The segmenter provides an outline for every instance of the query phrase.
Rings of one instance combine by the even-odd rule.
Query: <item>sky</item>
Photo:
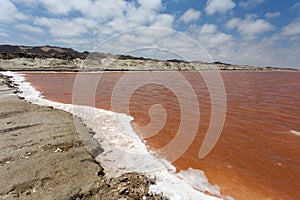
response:
[[[52,45],[73,48],[80,51],[95,51],[106,52],[164,59],[182,59],[190,61],[198,60],[205,61],[219,61],[227,63],[246,65],[300,68],[300,0],[294,0],[171,0],[167,1],[163,0],[0,0],[0,44],[27,45]]]

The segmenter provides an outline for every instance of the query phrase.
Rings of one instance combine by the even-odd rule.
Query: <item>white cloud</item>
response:
[[[296,35],[300,34],[300,18],[297,19],[289,24],[283,28],[282,34],[285,36],[289,36]]]
[[[124,34],[119,37],[118,40],[119,41],[121,45],[125,45],[127,46],[139,44],[140,45],[144,45],[153,44],[155,42],[153,38],[141,35],[129,34]]]
[[[127,8],[124,9],[123,13],[125,13],[123,18],[122,19],[123,23],[126,24],[128,30],[129,29],[140,27],[145,27],[154,26],[158,27],[171,28],[173,24],[174,20],[174,16],[169,14],[166,14],[159,12],[162,8],[162,4],[161,0],[155,0],[151,1],[145,0],[140,0],[138,1],[140,5],[141,6],[136,6],[133,4],[129,4],[128,3]]]
[[[9,37],[9,35],[7,33],[1,32],[0,33],[0,37]]]
[[[234,39],[232,35],[222,32],[221,32],[215,24],[208,24],[208,23],[201,26],[192,25],[188,28],[194,38],[196,39],[198,44],[206,50],[201,52],[209,52],[204,54],[206,58],[202,58],[202,61],[212,62],[211,58],[214,60],[229,61],[227,60],[231,57],[230,53],[233,48],[234,44]],[[195,57],[192,60],[199,60],[199,55],[201,58],[200,54],[194,51],[199,51],[199,45],[197,49],[197,47],[189,47],[189,51],[191,55],[191,56],[198,56],[198,59]]]
[[[81,18],[69,19],[47,18],[44,17],[40,18],[36,18],[34,22],[36,24],[40,26],[44,26],[48,28],[50,32],[51,35],[57,37],[70,37],[79,36],[82,34],[87,33],[88,29],[94,26],[96,26],[95,25],[94,21],[93,21],[86,19]]]
[[[266,1],[267,0],[244,0],[240,2],[239,5],[240,6],[244,8],[252,8]]]
[[[14,4],[9,0],[1,0],[0,3],[0,21],[8,23],[8,22],[12,22],[16,20],[22,20],[26,18],[24,14],[19,11],[18,10]]]
[[[179,19],[179,20],[184,22],[185,23],[189,23],[189,22],[198,20],[201,14],[202,13],[198,10],[196,10],[192,8],[188,9]]]
[[[218,30],[217,26],[213,24],[206,24],[201,27],[193,27],[196,31],[197,29],[199,33],[198,37],[200,42],[206,49],[214,61],[220,61],[235,64],[261,66],[288,67],[300,67],[299,62],[299,56],[298,54],[300,47],[297,43],[288,46],[283,48],[276,48],[282,41],[282,36],[278,35],[274,35],[269,37],[266,37],[262,40],[246,40],[243,38],[238,39],[231,36]],[[190,48],[190,52],[194,52],[193,48]],[[196,59],[197,57],[193,58]]]
[[[233,39],[234,38],[230,35],[223,33],[219,31],[217,26],[213,24],[204,24],[204,25],[200,27],[198,37],[199,41],[207,47],[212,48],[212,47],[217,48],[222,44],[231,42]]]
[[[161,0],[154,0],[150,1],[144,0],[138,0],[138,2],[130,2],[123,0],[114,1],[108,0],[97,0],[93,1],[89,0],[84,1],[78,0],[67,0],[63,1],[59,0],[39,0],[39,4],[46,9],[47,9],[49,13],[55,15],[56,18],[52,18],[38,17],[34,20],[36,24],[49,28],[50,34],[56,37],[70,37],[79,36],[88,32],[92,32],[93,35],[108,35],[129,30],[134,28],[148,26],[155,26],[159,27],[172,28],[174,20],[174,16],[160,12],[163,8]],[[76,11],[82,14],[82,17],[70,19],[67,17],[72,11]],[[28,4],[32,5],[32,0],[27,0]],[[64,19],[60,17],[64,15]]]
[[[94,36],[104,37],[113,34],[139,27],[145,27],[154,26],[159,27],[172,28],[175,18],[173,15],[163,13],[164,8],[161,0],[154,0],[150,1],[146,0],[129,1],[123,0],[114,1],[108,0],[63,0],[12,0],[17,6],[22,4],[27,9],[45,9],[51,17],[43,15],[41,16],[34,16],[29,17],[34,21],[34,24],[41,26],[46,31],[47,29],[51,36],[56,37],[78,37],[88,33]],[[36,32],[40,31],[40,30],[18,25],[19,28],[22,28],[27,31]],[[70,14],[73,12],[77,12],[82,16],[77,18],[71,18]],[[9,3],[16,12],[16,7],[8,0],[2,0]],[[9,19],[7,13],[1,20]],[[13,9],[5,9],[9,11]],[[0,12],[0,16],[4,13]],[[2,2],[0,4],[1,7]]]
[[[174,16],[167,14],[161,14],[159,15],[158,15],[154,23],[152,24],[151,25],[151,26],[158,27],[168,28],[172,28],[172,27],[174,20]]]
[[[163,14],[155,12],[151,10],[144,10],[141,7],[137,8],[133,7],[133,8],[127,10],[127,12],[124,16],[116,18],[104,25],[100,24],[101,27],[105,28],[104,33],[102,28],[100,31],[102,33],[110,34],[118,32],[123,32],[140,27],[155,27],[172,28],[174,20],[174,16],[167,14]]]
[[[203,60],[208,58],[207,54],[200,47],[196,41],[190,38],[179,32],[172,30],[168,29],[149,27],[151,28],[143,28],[123,33],[114,37],[110,38],[100,47],[101,51],[105,50],[107,52],[122,53],[128,54],[128,52],[133,53],[137,56],[151,57],[155,58],[166,59],[171,59],[175,56],[177,58],[191,60],[195,59],[195,58]]]
[[[67,1],[53,0],[40,0],[40,1],[48,11],[52,14],[68,14],[72,8],[72,6],[71,2],[67,0]]]
[[[252,16],[246,16],[246,19],[234,18],[230,20],[226,23],[226,27],[229,29],[237,29],[238,32],[246,39],[255,39],[257,35],[262,33],[270,31],[274,29],[274,26],[272,25],[268,22],[262,19],[256,19]]]
[[[104,22],[113,18],[121,16],[127,10],[130,5],[133,5],[133,3],[130,3],[124,0],[113,1],[109,0],[83,0],[85,1],[79,0],[66,0],[62,1],[60,0],[35,0],[37,1],[29,0],[21,0],[23,4],[33,7],[39,5],[48,11],[49,14],[57,16],[66,16],[73,11],[77,11],[87,18],[92,18],[98,21],[102,21]],[[14,0],[16,1],[20,3],[20,1]]]
[[[78,0],[63,0],[65,1],[57,0],[39,0],[35,1],[29,0],[27,0],[23,3],[26,3],[32,6],[32,5],[37,4],[41,4],[50,14],[55,15],[65,15],[69,14],[72,10],[77,10],[83,12],[83,13],[88,11],[92,12],[94,11],[90,8],[96,7],[96,3],[99,1],[93,2],[90,0],[84,0],[86,1]],[[104,0],[103,0],[103,3],[108,3]],[[107,4],[108,6],[111,4]],[[115,1],[110,1],[113,2]]]
[[[144,17],[140,14],[136,16],[137,20],[141,17],[146,18],[147,14],[151,12],[159,12],[162,8],[162,4],[161,0],[150,0],[152,1],[144,0],[138,0],[138,5],[134,4],[134,2],[130,2],[123,0],[114,1],[108,0],[94,0],[96,1],[88,0],[83,1],[81,0],[63,0],[65,1],[57,0],[39,0],[43,7],[47,9],[49,13],[56,15],[66,15],[73,11],[79,11],[83,16],[88,18],[92,18],[100,22],[105,22],[116,18],[120,18],[124,16],[126,12],[130,12],[133,10],[138,12],[145,11],[146,17]]]
[[[16,28],[21,30],[22,31],[27,32],[31,32],[37,34],[45,33],[44,32],[40,27],[32,26],[24,24],[19,24],[15,25]]]
[[[138,35],[142,35],[146,37],[150,37],[154,39],[165,38],[163,37],[171,35],[174,31],[175,30],[171,29],[160,27],[146,27],[142,28],[138,28],[133,31]]]
[[[132,8],[131,4],[123,0],[116,1],[106,0],[99,0],[97,1],[88,3],[88,4],[83,7],[79,7],[78,9],[85,17],[92,18],[98,21],[99,22],[103,22],[117,18],[123,17],[125,11]]]
[[[3,37],[9,37],[10,36],[10,32],[7,30],[0,27],[0,36]]]
[[[237,46],[236,50],[232,56],[232,59],[235,59],[237,63],[246,64],[257,66],[262,66],[285,67],[295,67],[300,68],[299,61],[299,53],[300,46],[297,44],[288,45],[288,47],[276,48],[276,43],[272,37],[266,38],[263,42],[242,41],[235,46]]]
[[[233,29],[239,26],[241,21],[241,19],[239,18],[233,18],[231,19],[225,24],[228,29]]]
[[[151,24],[153,24],[159,14],[156,12],[152,10],[145,10],[144,8],[138,7],[140,8],[132,7],[132,6],[128,8],[126,14],[124,17],[124,23],[129,24],[130,24],[131,27],[142,26],[148,26]]]
[[[295,3],[292,8],[295,9],[300,7],[300,1],[296,3]]]
[[[162,8],[162,4],[161,0],[154,0],[148,1],[150,0],[138,0],[138,1],[142,8],[150,10],[156,10],[156,11],[161,9]]]
[[[55,45],[59,44],[59,46],[65,47],[72,48],[78,51],[87,51],[91,50],[91,44],[99,41],[89,38],[80,38],[76,37],[78,38],[59,38],[49,41],[50,42],[55,44]],[[45,44],[45,41],[44,41],[40,44],[43,45]]]
[[[206,4],[206,6],[205,10],[208,15],[212,15],[216,13],[220,13],[224,14],[231,10],[235,7],[236,4],[231,0],[208,0]]]
[[[269,12],[265,14],[266,19],[267,18],[271,18],[278,17],[282,14],[279,12]]]
[[[128,30],[129,30],[132,25],[132,23],[128,23],[125,17],[119,17],[121,18],[116,18],[111,21],[107,23],[107,26],[104,26],[103,27],[104,27],[106,28],[105,32],[109,34],[109,32],[112,34],[119,32],[124,32]],[[101,29],[100,32],[100,33],[104,33]],[[100,27],[102,27],[102,24],[101,26],[100,24]]]

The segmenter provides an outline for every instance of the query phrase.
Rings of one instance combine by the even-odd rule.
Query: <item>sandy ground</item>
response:
[[[6,85],[8,82],[4,77],[0,77],[0,175],[1,179],[0,184],[0,199],[165,199],[160,195],[153,195],[149,193],[149,185],[153,184],[153,180],[149,179],[143,175],[135,173],[125,174],[117,178],[111,179],[106,178],[101,165],[95,161],[94,157],[103,151],[98,143],[93,140],[91,131],[81,123],[80,133],[80,137],[74,125],[74,120],[72,115],[66,112],[48,107],[43,107],[31,104],[18,98],[17,95],[13,94],[14,90]],[[83,134],[84,140],[91,144],[88,152],[81,139]]]

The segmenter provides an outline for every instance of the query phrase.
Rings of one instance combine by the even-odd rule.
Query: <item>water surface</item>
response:
[[[191,168],[204,170],[210,182],[219,186],[223,194],[231,196],[237,199],[300,199],[300,139],[299,135],[300,129],[300,72],[281,72],[221,72],[226,92],[227,108],[225,123],[221,136],[212,151],[203,159],[198,158],[198,154],[211,119],[211,97],[205,82],[197,72],[185,72],[181,73],[191,85],[198,99],[198,104],[183,107],[190,113],[190,117],[186,119],[192,123],[196,112],[195,106],[199,106],[200,114],[200,121],[196,137],[183,155],[173,163],[178,171]],[[116,85],[124,73],[120,72],[106,72],[102,73],[86,73],[81,75],[81,91],[91,91],[90,80],[100,77],[95,94],[95,100],[84,92],[75,95],[80,97],[80,103],[77,98],[76,103],[119,112],[127,108],[130,115],[134,117],[133,127],[142,138],[146,134],[152,134],[143,132],[140,128],[150,123],[149,110],[154,104],[161,104],[165,109],[167,118],[162,129],[151,137],[145,138],[148,148],[157,152],[172,141],[176,135],[181,122],[181,106],[178,99],[172,90],[162,85],[150,83],[136,89],[128,102],[113,93]],[[26,79],[49,100],[64,103],[73,103],[74,82],[77,73],[26,73]],[[173,77],[172,72],[132,72],[136,77],[153,76],[164,73],[166,79]],[[179,81],[174,81],[175,88],[184,93],[188,88]],[[135,83],[129,81],[121,85],[124,90]],[[118,102],[117,106],[111,104],[113,98]],[[186,93],[187,102],[191,99],[190,93]]]

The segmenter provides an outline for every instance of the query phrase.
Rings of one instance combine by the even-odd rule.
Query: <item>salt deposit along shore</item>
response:
[[[3,177],[13,181],[5,185],[0,193],[8,199],[19,197],[34,199],[49,197],[48,199],[119,199],[123,197],[127,199],[196,199],[232,199],[221,194],[218,187],[210,185],[204,174],[199,172],[200,177],[189,177],[189,171],[175,174],[175,170],[169,163],[165,163],[148,153],[142,141],[132,135],[134,132],[130,130],[130,116],[84,106],[76,106],[58,103],[42,99],[38,91],[31,87],[29,83],[25,82],[23,76],[15,73],[3,73],[12,76],[11,85],[15,84],[20,92],[18,96],[38,105],[34,105],[18,99],[16,95],[12,95],[12,90],[4,86],[5,81],[1,81],[3,96],[1,105],[4,113],[10,113],[3,115],[3,131],[10,137],[10,133],[18,140],[18,134],[26,137],[20,145],[12,140],[13,144],[5,143],[4,148],[15,148],[3,154]],[[123,151],[119,154],[119,149],[108,145],[107,141],[98,129],[99,125],[93,127],[93,122],[85,112],[91,109],[100,117],[109,117],[113,114],[115,119],[122,120],[120,126],[125,125],[124,133],[115,132],[116,136],[126,137],[126,144],[134,144],[129,147],[138,146],[127,151]],[[53,107],[65,110],[79,116],[86,125],[93,128],[92,130],[84,126],[78,118],[67,113],[53,108]],[[193,189],[194,183],[187,183],[191,180],[197,180],[197,185],[201,185],[200,189]],[[4,107],[14,101],[11,113]],[[112,171],[125,163],[127,165],[120,171]],[[94,142],[93,138],[98,139],[104,148],[102,149],[99,144]],[[14,174],[20,172],[21,179]],[[66,116],[57,115],[56,112],[62,113]],[[32,162],[40,165],[34,164],[38,167],[32,167]],[[16,124],[17,128],[9,127]],[[78,151],[84,158],[77,155]],[[32,124],[27,124],[29,118]],[[110,132],[109,137],[115,137]],[[130,151],[140,151],[134,154]],[[24,109],[20,104],[28,107]],[[32,131],[27,128],[38,129]],[[18,157],[15,152],[21,153]],[[27,117],[29,111],[31,118]],[[15,167],[15,162],[20,162]],[[30,175],[26,178],[23,174]],[[133,162],[128,166],[129,161]],[[16,115],[17,119],[13,120]],[[99,163],[105,168],[102,168]]]
[[[188,171],[176,174],[174,166],[161,159],[156,158],[148,152],[145,145],[135,134],[130,126],[131,117],[121,113],[120,114],[85,106],[77,106],[53,102],[41,98],[40,93],[33,88],[29,83],[25,82],[22,75],[9,72],[3,72],[6,76],[1,78],[0,98],[1,102],[1,137],[3,144],[1,157],[2,179],[0,190],[0,195],[5,199],[120,199],[172,199],[176,200],[187,199],[206,199],[210,200],[231,198],[221,194],[218,186],[210,185],[204,173],[199,171],[200,176],[191,178]],[[120,123],[117,127],[125,128],[114,133],[104,134],[97,130],[100,124],[92,125],[98,119],[90,120],[90,111],[96,113],[100,120]],[[121,144],[111,146],[107,141],[121,136],[125,138],[118,140]],[[120,148],[125,146],[130,143],[129,149],[119,152]],[[192,186],[196,184],[201,185],[196,191]],[[111,137],[105,140],[105,135]],[[196,183],[189,181],[197,179]],[[94,137],[101,143],[95,142]],[[19,93],[19,97],[12,93]],[[10,85],[14,90],[5,85]],[[101,124],[100,128],[106,126]],[[112,117],[113,120],[106,120]],[[125,144],[121,142],[125,139]]]
[[[74,125],[74,118],[70,113],[50,107],[35,105],[20,99],[14,93],[14,89],[6,85],[11,83],[5,77],[1,75],[0,80],[0,146],[1,150],[0,155],[0,199],[119,199],[123,197],[127,199],[165,199],[160,195],[152,195],[149,191],[149,185],[154,183],[154,181],[141,174],[135,173],[128,173],[112,179],[108,178],[104,174],[102,166],[93,158],[103,151],[99,144],[94,142],[91,134],[91,130],[78,120],[76,129]],[[82,136],[86,136],[85,140],[89,142],[93,155],[90,155],[82,141]],[[79,137],[78,129],[81,132]]]

